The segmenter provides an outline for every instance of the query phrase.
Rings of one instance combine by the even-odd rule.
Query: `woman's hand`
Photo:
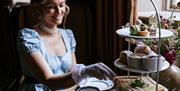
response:
[[[95,77],[99,79],[109,79],[113,81],[115,76],[117,75],[109,68],[109,67],[104,64],[100,62],[100,63],[93,64],[88,66],[81,66],[83,65],[79,66],[81,65],[77,66],[79,65],[76,66],[74,71],[72,72],[72,76],[75,82],[78,83],[85,78],[90,77]]]

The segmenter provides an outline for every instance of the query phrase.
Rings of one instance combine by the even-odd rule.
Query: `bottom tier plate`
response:
[[[116,91],[156,91],[156,82],[150,77],[148,76],[144,76],[140,78],[141,77],[135,76],[128,76],[130,77],[126,76],[117,76],[116,78],[116,82],[117,86],[116,87]],[[136,80],[138,79],[145,84],[144,85],[143,87],[133,87],[135,88],[131,87],[130,83],[131,84]],[[158,89],[157,91],[168,91],[168,89],[162,85],[160,84],[158,84]]]

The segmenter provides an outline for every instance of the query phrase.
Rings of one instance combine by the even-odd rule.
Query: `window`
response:
[[[171,11],[175,9],[176,8],[176,11],[180,11],[180,7],[177,8],[175,7],[177,7],[177,3],[180,2],[180,0],[166,0],[165,4],[165,8],[166,10]]]

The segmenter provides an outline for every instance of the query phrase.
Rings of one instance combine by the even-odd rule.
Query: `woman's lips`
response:
[[[59,17],[53,17],[53,19],[60,20],[64,19],[63,18],[62,16],[57,16]]]

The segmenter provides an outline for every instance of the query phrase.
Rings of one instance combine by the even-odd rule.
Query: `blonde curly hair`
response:
[[[40,2],[36,3],[35,8],[36,6],[36,13],[39,21],[40,20],[42,19],[42,13],[44,12],[42,12],[44,8],[44,6],[47,1],[48,0],[41,0]],[[65,29],[66,22],[68,14],[69,14],[70,10],[69,6],[66,4],[65,5],[65,9],[66,9],[63,21],[63,24],[62,22],[63,26],[62,24],[63,28]],[[66,1],[67,0],[65,0],[65,1]]]

